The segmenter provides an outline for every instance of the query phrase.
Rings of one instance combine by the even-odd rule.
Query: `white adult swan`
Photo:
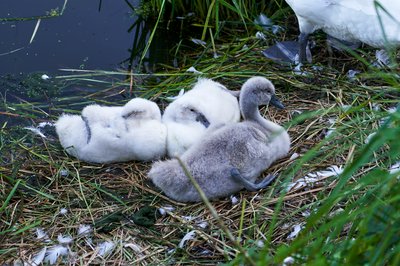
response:
[[[375,7],[374,0],[285,0],[295,13],[298,20],[300,32],[299,41],[299,62],[306,62],[306,48],[309,34],[319,29],[339,40],[352,43],[357,42],[362,42],[376,48],[385,48],[396,47],[400,45],[400,1],[396,0],[376,0],[381,6]]]

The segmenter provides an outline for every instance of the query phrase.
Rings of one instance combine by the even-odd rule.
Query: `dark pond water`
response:
[[[15,114],[25,114],[31,103],[44,109],[43,113],[48,113],[54,116],[68,109],[80,110],[84,106],[97,99],[84,97],[112,85],[76,83],[65,83],[57,79],[42,80],[40,77],[45,73],[52,77],[59,75],[67,75],[71,73],[59,69],[115,70],[132,68],[136,72],[138,59],[142,52],[154,23],[143,21],[135,15],[126,0],[0,0],[0,123],[18,124]],[[179,31],[173,30],[162,30],[161,24],[146,58],[145,68],[141,71],[151,70],[156,63],[161,62],[171,65],[173,60],[169,55],[170,48],[179,40]],[[60,13],[66,3],[63,15],[49,18],[42,18],[38,26],[38,18],[46,15]],[[116,104],[130,96],[117,96],[108,101]],[[139,5],[139,0],[129,0],[128,2],[135,7]],[[30,42],[36,26],[37,30],[32,42]],[[105,95],[101,95],[102,101]]]
[[[0,23],[0,74],[11,73],[16,74],[22,72],[42,71],[53,72],[60,68],[89,69],[112,69],[118,66],[131,55],[130,51],[134,36],[134,32],[127,32],[135,20],[129,7],[124,0],[85,0],[67,0],[63,16],[42,19],[31,44],[30,40],[37,24],[37,19],[22,21],[8,21]],[[65,0],[0,0],[0,18],[6,19],[19,18],[31,18],[61,11]]]

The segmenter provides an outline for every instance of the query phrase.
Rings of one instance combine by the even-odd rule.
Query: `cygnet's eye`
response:
[[[187,110],[192,113],[197,113],[197,112],[194,108],[190,107],[186,107],[186,111]]]

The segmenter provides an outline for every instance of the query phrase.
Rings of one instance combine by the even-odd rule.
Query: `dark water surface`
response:
[[[168,29],[160,24],[140,69],[138,70],[139,58],[142,54],[154,25],[154,20],[146,21],[136,15],[125,0],[68,0],[63,15],[49,18],[42,18],[32,43],[30,41],[37,25],[38,17],[62,11],[65,0],[0,0],[0,126],[31,125],[37,122],[54,121],[59,114],[65,112],[80,112],[84,106],[93,103],[108,105],[119,105],[133,97],[141,96],[140,81],[137,79],[131,95],[129,84],[117,85],[128,77],[124,75],[107,75],[84,78],[60,78],[60,76],[69,76],[74,73],[70,71],[63,71],[59,69],[108,70],[132,69],[133,72],[152,72],[153,67],[160,62],[171,65],[175,57],[168,54],[180,39],[180,29]],[[139,6],[139,0],[129,0],[130,5]]]
[[[0,75],[26,73],[36,71],[54,72],[61,68],[88,69],[115,69],[123,61],[130,57],[130,50],[134,36],[133,32],[128,32],[129,27],[134,23],[131,10],[124,0],[68,0],[65,11],[62,16],[41,20],[39,27],[32,43],[29,43],[38,20],[0,22]],[[14,18],[42,16],[55,11],[61,11],[65,0],[0,0],[0,18]]]

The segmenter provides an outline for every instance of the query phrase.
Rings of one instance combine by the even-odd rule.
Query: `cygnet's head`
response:
[[[279,102],[279,101],[275,96],[275,88],[273,84],[266,78],[257,76],[258,77],[253,77],[249,79],[243,84],[240,95],[240,106],[244,106],[250,104],[258,106],[270,103],[276,107],[282,109],[284,108],[283,104]]]
[[[159,108],[156,103],[153,102],[142,98],[135,98],[126,103],[123,107],[121,114],[121,116],[125,119],[142,119],[157,120],[161,120],[161,113]]]
[[[198,122],[202,124],[206,127],[207,127],[211,124],[210,123],[203,113],[199,111],[194,107],[191,105],[182,105],[181,108],[177,109],[170,118],[171,119],[176,122],[184,124],[187,123]]]
[[[102,107],[96,104],[92,104],[87,106],[82,110],[82,115],[88,116],[98,113],[98,112],[101,108]]]
[[[92,119],[101,119],[102,116],[108,112],[106,111],[112,110],[110,109],[105,109],[104,106],[101,106],[96,104],[92,104],[87,106],[82,110],[82,116]]]

